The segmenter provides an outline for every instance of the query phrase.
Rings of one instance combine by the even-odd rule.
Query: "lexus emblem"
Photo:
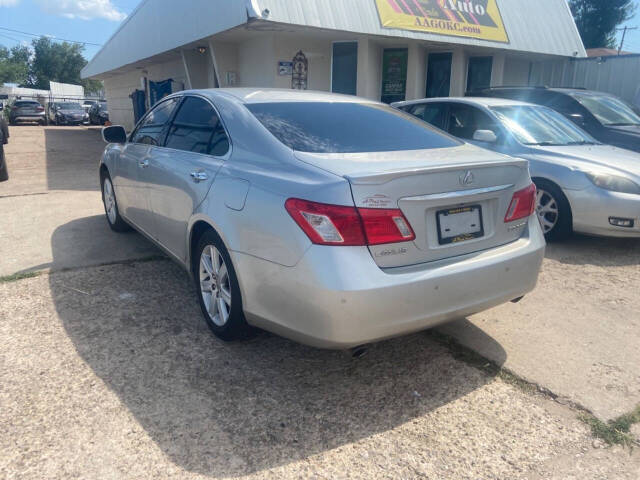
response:
[[[469,170],[467,170],[464,174],[460,175],[459,180],[460,184],[463,185],[469,185],[473,184],[474,180],[474,176],[473,173]]]

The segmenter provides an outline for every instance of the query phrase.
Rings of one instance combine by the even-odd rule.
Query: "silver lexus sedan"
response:
[[[347,348],[430,327],[519,298],[534,288],[545,249],[544,237],[533,211],[536,193],[525,162],[462,143],[407,114],[367,99],[317,92],[247,89],[216,89],[179,92],[164,99],[142,118],[129,137],[119,125],[102,130],[107,145],[99,168],[106,216],[113,231],[125,231],[131,226],[153,241],[192,274],[203,315],[213,332],[224,340],[242,338],[253,325],[316,347]]]
[[[404,110],[462,139],[496,152],[529,160],[531,175],[537,187],[537,212],[547,240],[557,240],[567,237],[573,232],[595,235],[619,237],[640,237],[640,153],[602,144],[557,112],[547,107],[507,99],[466,97],[427,99],[397,103],[393,106]]]

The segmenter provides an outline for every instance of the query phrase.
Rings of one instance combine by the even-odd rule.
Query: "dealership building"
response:
[[[587,56],[566,0],[185,0],[143,0],[83,70],[83,78],[103,79],[112,122],[130,129],[137,118],[156,101],[167,93],[190,88],[243,87],[274,87],[330,91],[357,95],[386,102],[435,96],[459,96],[478,88],[501,85],[527,85],[535,83],[534,73],[559,60]]]

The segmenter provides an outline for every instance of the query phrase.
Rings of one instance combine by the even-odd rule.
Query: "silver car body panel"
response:
[[[625,177],[640,185],[640,153],[608,145],[527,146],[517,142],[506,128],[501,132],[512,140],[501,145],[493,145],[479,142],[475,145],[500,153],[528,160],[531,177],[550,180],[561,188],[571,206],[574,231],[587,234],[620,237],[640,237],[640,195],[613,192],[594,186],[585,173],[607,174]],[[475,107],[493,117],[498,125],[500,121],[489,108],[493,106],[512,105],[533,105],[529,103],[505,99],[464,97],[466,98],[442,98],[426,99],[394,103],[395,107],[424,103],[464,103]],[[634,228],[612,226],[608,221],[611,216],[634,219]]]
[[[238,276],[244,309],[249,323],[313,345],[341,348],[420,329],[522,296],[534,287],[546,245],[537,221],[528,220],[505,226],[503,219],[513,192],[531,183],[525,162],[467,145],[449,149],[366,154],[316,156],[293,151],[277,140],[244,106],[245,101],[311,101],[370,102],[359,98],[324,93],[241,89],[219,89],[176,93],[208,98],[223,121],[232,144],[229,154],[220,158],[147,145],[108,145],[102,160],[112,178],[121,215],[190,271],[192,233],[196,224],[206,223],[217,231],[229,251]],[[337,205],[366,205],[366,198],[379,192],[391,198],[389,208],[401,208],[416,231],[416,241],[366,247],[321,246],[313,244],[283,207],[289,197]],[[486,211],[487,236],[447,248],[432,248],[433,232],[428,233],[434,207],[481,203]],[[471,169],[474,185],[462,185],[459,178]],[[192,171],[206,172],[207,181],[193,182]],[[395,248],[408,250],[399,255],[389,254]],[[446,196],[429,199],[434,194]]]

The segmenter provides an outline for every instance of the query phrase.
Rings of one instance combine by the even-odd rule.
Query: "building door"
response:
[[[450,94],[451,68],[452,64],[452,53],[431,53],[428,57],[426,96],[427,98],[442,97],[448,97]]]
[[[381,102],[390,103],[405,100],[408,56],[408,49],[404,48],[395,48],[391,49],[385,49],[383,53],[383,62],[382,81]]]
[[[467,91],[470,92],[476,90],[490,87],[492,70],[493,57],[490,56],[486,57],[469,57],[467,83]]]
[[[357,83],[357,42],[333,42],[331,89],[332,92],[352,95],[356,95]]]

